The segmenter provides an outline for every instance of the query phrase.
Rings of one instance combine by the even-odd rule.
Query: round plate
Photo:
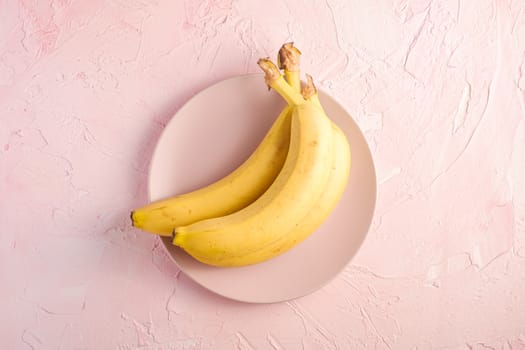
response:
[[[329,217],[315,233],[285,254],[259,264],[235,268],[221,268],[209,266],[198,262],[179,248],[172,245],[169,238],[162,237],[163,243],[172,259],[185,274],[202,286],[222,296],[243,302],[266,303],[284,301],[308,294],[323,286],[338,274],[349,262],[356,253],[367,233],[373,214],[376,196],[376,180],[373,162],[368,146],[360,130],[349,114],[332,98],[321,91],[319,95],[326,112],[345,133],[349,141],[352,153],[352,165],[348,184],[338,205]],[[258,145],[283,107],[285,102],[273,91],[268,91],[261,73],[235,77],[220,82],[202,91],[185,104],[170,121],[163,132],[154,151],[149,174],[149,197],[151,201],[190,191],[214,182],[232,171],[244,161]]]

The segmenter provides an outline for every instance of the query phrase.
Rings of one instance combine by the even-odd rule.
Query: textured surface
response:
[[[428,0],[316,1],[306,8],[301,1],[226,1],[108,0],[76,1],[4,0],[0,2],[0,238],[0,305],[4,318],[0,325],[0,343],[8,349],[525,349],[525,22],[525,3],[520,0],[504,1]],[[127,212],[146,200],[146,174],[153,146],[167,121],[188,98],[206,86],[230,76],[257,71],[256,58],[274,54],[281,44],[293,39],[303,52],[303,67],[348,108],[364,132],[375,158],[379,182],[377,212],[369,235],[358,255],[336,280],[312,295],[286,303],[253,306],[221,299],[192,283],[169,261],[156,238],[131,229]]]

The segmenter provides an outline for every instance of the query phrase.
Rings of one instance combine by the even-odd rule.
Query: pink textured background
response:
[[[521,0],[430,0],[312,1],[308,7],[301,1],[38,0],[0,0],[0,311],[0,341],[2,349],[504,349],[525,349],[525,24],[525,2]],[[317,79],[319,85],[344,103],[364,132],[372,150],[378,174],[378,204],[371,230],[360,252],[342,274],[318,292],[294,301],[269,305],[241,304],[218,297],[191,282],[169,261],[157,239],[130,228],[128,210],[146,202],[146,174],[154,144],[172,114],[195,93],[221,79],[258,70],[255,61],[261,56],[274,56],[281,43],[292,39],[303,52],[303,68]]]

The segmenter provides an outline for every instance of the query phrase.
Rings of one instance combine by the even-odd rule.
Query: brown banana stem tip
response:
[[[303,97],[307,100],[318,93],[317,89],[313,81],[313,78],[308,74],[306,74],[307,82],[301,86],[301,93]]]
[[[278,56],[278,65],[280,69],[284,69],[291,72],[293,71],[296,72],[300,70],[300,57],[301,53],[299,49],[296,48],[293,44],[293,42],[289,42],[284,44],[279,51]]]
[[[281,77],[281,74],[279,70],[275,64],[268,58],[262,58],[257,61],[257,63],[265,73],[265,81],[269,88],[271,83]]]

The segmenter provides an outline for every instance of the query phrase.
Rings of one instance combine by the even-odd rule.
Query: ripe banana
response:
[[[297,92],[297,86],[292,86],[286,82],[275,65],[267,59],[262,59],[258,63],[265,72],[266,83],[283,97],[292,108],[290,147],[283,168],[273,183],[264,194],[250,205],[234,213],[224,216],[205,220],[174,229],[173,244],[180,247],[196,259],[207,264],[219,266],[240,266],[257,263],[271,258],[288,250],[310,235],[327,217],[338,201],[346,185],[350,163],[350,150],[346,138],[325,114],[317,98],[305,98]]]
[[[203,263],[218,266],[241,266],[258,263],[284,253],[305,239],[320,226],[330,214],[338,202],[346,186],[351,164],[351,152],[346,136],[326,115],[319,100],[316,89],[310,76],[302,87],[299,72],[299,60],[300,52],[291,42],[282,46],[278,56],[278,66],[284,70],[284,76],[268,58],[257,61],[265,73],[266,84],[282,96],[288,104],[280,114],[263,140],[252,155],[237,169],[222,179],[201,189],[152,203],[131,213],[133,225],[146,231],[164,236],[172,235],[172,242]]]
[[[148,232],[164,236],[170,236],[174,228],[209,218],[230,214],[243,208],[257,199],[274,181],[284,164],[289,147],[291,119],[291,107],[287,106],[282,111],[273,124],[271,128],[254,152],[246,161],[230,174],[218,181],[200,189],[163,200],[157,201],[143,207],[134,210],[131,214],[133,226]]]

